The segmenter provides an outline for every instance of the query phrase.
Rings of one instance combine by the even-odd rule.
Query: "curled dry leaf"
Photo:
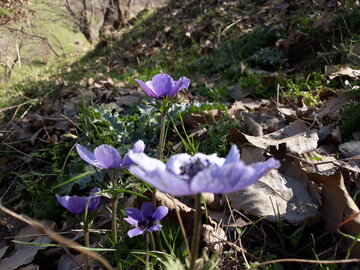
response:
[[[243,190],[233,193],[227,195],[231,205],[234,209],[244,211],[245,213],[260,217],[266,216],[265,219],[276,222],[279,216],[283,219],[291,223],[299,223],[310,217],[315,216],[318,212],[319,204],[309,190],[306,173],[298,170],[295,164],[289,166],[285,173],[283,174],[276,170],[272,170],[257,182]],[[261,149],[243,148],[242,155],[242,159],[246,164],[264,160],[263,154]]]
[[[10,254],[10,256],[3,259],[0,263],[0,270],[11,270],[16,269],[23,265],[31,263],[39,250],[46,249],[46,246],[40,246],[19,244],[15,243],[15,249],[14,253]],[[15,240],[36,244],[36,243],[47,244],[51,243],[52,241],[48,236],[44,235],[38,235],[38,231],[30,226],[26,226],[15,236]],[[41,223],[53,229],[56,222],[44,221]]]
[[[333,66],[327,66],[327,72],[326,74],[331,80],[335,78],[340,76],[341,77],[359,78],[360,76],[360,69],[353,69],[347,66],[343,66],[339,68],[337,68]]]
[[[241,144],[247,143],[251,143],[253,145],[262,149],[267,149],[271,146],[274,146],[278,148],[280,144],[285,144],[288,152],[295,154],[301,154],[316,149],[319,138],[316,132],[312,131],[307,131],[304,122],[300,120],[296,120],[290,125],[284,128],[269,134],[267,134],[261,137],[257,137],[245,134],[236,130],[232,129],[231,134],[234,142]]]
[[[322,209],[324,217],[328,230],[334,230],[338,228],[348,234],[355,236],[359,234],[360,230],[360,210],[348,193],[344,184],[343,175],[339,171],[331,175],[309,174],[309,179],[322,184]],[[352,250],[352,255],[355,257],[360,258],[360,243],[357,243]]]
[[[215,229],[212,225],[203,224],[202,227],[202,233],[203,239],[206,244],[206,246],[212,250],[217,252],[221,252],[223,250],[225,243],[227,240],[225,231],[218,225],[215,225]]]
[[[273,222],[277,221],[278,217],[292,223],[296,224],[300,223],[306,219],[314,216],[319,213],[317,210],[319,205],[309,192],[307,183],[301,179],[297,179],[289,176],[286,176],[275,170],[272,170],[257,182],[245,189],[235,193],[227,194],[228,198],[233,208],[237,210],[243,210],[246,214],[250,214],[259,217],[265,216],[265,219]]]

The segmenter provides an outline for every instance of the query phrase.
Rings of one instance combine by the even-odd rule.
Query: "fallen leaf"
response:
[[[337,68],[333,66],[327,66],[327,70],[326,74],[331,80],[337,77],[342,76],[340,77],[344,76],[352,78],[359,78],[360,76],[360,69],[353,69],[347,66],[343,66],[339,68]]]
[[[344,184],[343,176],[340,171],[330,175],[309,174],[309,179],[322,184],[322,209],[327,229],[332,231],[338,228],[345,231],[345,233],[350,234],[355,237],[360,231],[360,210],[349,194]],[[352,256],[360,258],[360,245],[358,242],[354,247],[352,251]],[[342,226],[338,226],[342,224]]]
[[[86,261],[86,257],[84,254],[80,254],[76,255],[66,253],[62,255],[58,263],[57,270],[66,270],[81,269],[85,269]]]
[[[27,245],[15,243],[15,252],[11,254],[0,262],[0,270],[11,270],[16,269],[21,266],[32,262],[35,256],[39,250],[46,249],[46,246]],[[34,229],[34,228],[30,226],[26,226],[15,236],[15,240],[26,242],[33,244],[39,243],[44,244],[48,244],[52,242],[52,241],[48,236],[44,235],[38,235],[38,231]],[[53,229],[56,222],[44,221],[41,223]]]
[[[360,155],[360,141],[353,141],[355,140],[347,142],[340,144],[338,148],[339,148],[340,151],[345,158],[352,158],[352,157]]]
[[[225,231],[217,224],[215,225],[215,229],[212,225],[203,224],[202,227],[202,232],[203,239],[206,244],[206,246],[212,250],[217,252],[221,252],[224,247],[226,239],[227,240]]]
[[[267,149],[271,146],[274,146],[278,148],[280,144],[285,144],[288,152],[295,154],[300,154],[308,152],[312,150],[316,149],[319,137],[315,131],[303,131],[307,129],[306,128],[304,123],[300,120],[296,120],[290,125],[282,129],[276,131],[272,133],[267,134],[261,137],[257,137],[245,134],[234,129],[231,129],[231,135],[234,142],[239,144],[250,143],[255,146],[263,149]]]
[[[231,205],[234,209],[244,211],[245,213],[253,215],[257,217],[261,217],[265,216],[265,219],[275,222],[279,217],[291,223],[297,224],[310,217],[315,216],[318,212],[319,204],[309,191],[308,183],[306,181],[306,173],[300,174],[294,174],[295,165],[288,168],[284,174],[276,170],[272,170],[257,182],[243,190],[233,193],[227,195]],[[242,151],[242,160],[246,163],[251,163],[264,160],[261,149],[255,149],[247,148],[246,151]]]

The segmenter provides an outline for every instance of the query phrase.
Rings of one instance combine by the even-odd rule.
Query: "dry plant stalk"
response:
[[[97,261],[103,265],[106,269],[110,270],[114,269],[106,259],[99,255],[95,252],[85,249],[85,247],[71,240],[57,234],[53,231],[40,223],[30,218],[23,215],[18,214],[14,212],[0,204],[0,210],[13,217],[31,226],[37,230],[41,233],[45,234],[54,241],[62,245],[73,249]]]

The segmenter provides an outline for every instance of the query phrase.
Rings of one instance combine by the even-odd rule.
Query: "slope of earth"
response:
[[[149,80],[156,74],[162,72],[170,74],[176,79],[184,75],[192,81],[189,90],[180,93],[182,104],[168,112],[173,120],[168,126],[168,133],[164,156],[182,152],[225,155],[232,144],[239,145],[245,163],[261,161],[272,155],[282,162],[282,167],[243,192],[221,196],[209,203],[210,226],[216,235],[221,235],[221,241],[214,236],[202,238],[202,246],[206,246],[209,255],[220,253],[216,261],[219,269],[234,269],[259,266],[275,258],[298,258],[315,260],[336,260],[360,257],[360,249],[357,242],[359,230],[359,137],[358,128],[360,124],[358,99],[360,20],[360,12],[356,1],[187,1],[170,1],[166,7],[150,12],[144,12],[120,31],[115,33],[80,60],[63,67],[46,79],[36,79],[17,85],[23,89],[23,94],[10,109],[2,110],[0,158],[0,202],[7,207],[41,220],[52,220],[58,224],[57,231],[67,231],[76,226],[72,217],[61,209],[55,199],[54,194],[84,194],[104,176],[101,172],[89,174],[93,169],[85,165],[77,155],[75,149],[76,142],[92,148],[107,143],[125,153],[136,140],[143,139],[147,147],[147,153],[155,155],[159,130],[159,114],[148,105],[154,105],[137,86],[134,79]],[[18,233],[21,225],[1,214],[1,241],[2,258],[11,258],[17,247],[6,236],[12,237]],[[54,252],[38,252],[29,263],[54,266],[64,254],[60,248]],[[304,261],[294,262],[285,260],[284,264],[273,262],[273,268],[286,269],[317,269],[318,265]],[[138,269],[141,259],[125,253],[134,245],[141,245],[135,241],[128,241],[121,255],[123,260],[137,260],[128,269]],[[148,190],[129,176],[123,187],[139,193]],[[108,214],[104,209],[95,225],[98,229],[109,228]],[[173,253],[183,260],[184,246],[178,238]],[[124,207],[134,204],[132,197],[126,195],[120,200]],[[107,239],[99,238],[99,244],[110,246]],[[185,222],[189,223],[189,213],[184,210]],[[192,204],[185,200],[186,207],[191,208]],[[104,198],[103,205],[109,204]],[[127,234],[123,228],[120,233]]]

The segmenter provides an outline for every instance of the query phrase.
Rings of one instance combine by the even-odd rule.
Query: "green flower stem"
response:
[[[191,251],[190,266],[190,270],[195,270],[196,268],[196,260],[198,255],[200,239],[201,223],[201,195],[200,193],[195,195],[195,208],[194,225],[192,238],[191,245]]]
[[[84,220],[84,226],[83,231],[84,229],[84,235],[85,247],[89,248],[90,246],[90,242],[89,229],[89,225],[87,220],[88,219]],[[86,269],[88,270],[92,269],[90,267],[89,257],[90,256],[86,255]]]
[[[149,252],[150,254],[149,247],[149,234],[148,232],[144,234],[146,234],[146,264],[145,269],[148,270],[150,269],[149,264],[149,254],[150,256]]]
[[[165,141],[165,129],[166,123],[167,111],[163,111],[162,113],[161,111],[161,119],[160,136],[159,143],[157,151],[157,159],[162,160],[163,156],[164,147]]]
[[[111,237],[114,247],[117,248],[118,241],[117,230],[117,209],[118,201],[119,197],[117,192],[114,191],[112,194],[111,207],[111,215],[112,239]],[[112,188],[115,189],[117,188],[117,180],[116,173],[114,170],[110,170],[110,177],[112,184]],[[117,266],[117,269],[120,270],[122,269],[118,252],[116,250],[115,252],[115,258]]]

